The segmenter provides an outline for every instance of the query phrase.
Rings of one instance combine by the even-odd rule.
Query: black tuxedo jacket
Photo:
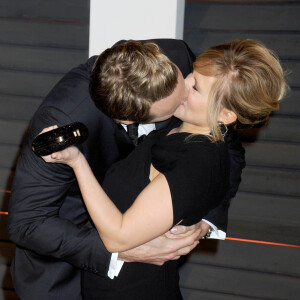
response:
[[[32,152],[31,145],[34,138],[43,128],[56,124],[63,125],[78,121],[85,123],[89,130],[89,139],[79,147],[89,162],[97,178],[101,182],[108,167],[120,158],[121,154],[115,136],[116,125],[113,121],[98,110],[90,98],[88,89],[90,72],[96,57],[91,57],[87,62],[73,69],[61,79],[45,99],[35,114],[31,122],[28,136],[25,142],[18,162],[10,201],[8,229],[11,240],[17,244],[15,255],[11,270],[15,289],[21,299],[39,300],[52,299],[81,299],[80,290],[80,269],[87,270],[106,277],[111,255],[107,251],[101,241],[96,230],[92,226],[85,208],[72,170],[67,166],[59,164],[47,164]],[[155,41],[169,58],[177,65],[185,76],[192,71],[193,54],[183,41],[162,39]],[[219,212],[215,212],[214,219],[208,219],[220,227],[216,220],[225,213],[225,221],[227,217],[226,205]]]

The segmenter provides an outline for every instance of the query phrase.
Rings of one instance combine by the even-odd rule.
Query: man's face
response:
[[[180,70],[177,68],[178,72],[178,81],[176,86],[172,94],[165,98],[161,99],[157,101],[152,104],[150,110],[150,114],[151,118],[150,118],[149,122],[156,122],[163,121],[173,116],[174,113],[177,108],[181,103],[185,97],[187,93],[186,92],[184,79],[182,74]]]

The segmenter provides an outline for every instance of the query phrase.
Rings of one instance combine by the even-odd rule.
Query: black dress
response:
[[[113,165],[107,173],[103,184],[103,188],[119,209],[124,212],[128,209],[139,194],[150,182],[149,177],[151,162],[155,168],[166,176],[170,189],[173,203],[174,225],[183,220],[181,224],[186,225],[191,225],[200,221],[210,210],[218,205],[224,197],[229,185],[229,157],[225,143],[212,143],[206,136],[200,135],[191,136],[187,133],[179,133],[167,135],[169,129],[152,134],[125,159]],[[153,265],[140,263],[125,263],[118,277],[111,279],[83,271],[83,298],[89,300],[95,299],[136,300],[171,300],[182,299],[179,287],[179,279],[176,261],[169,261],[161,267]]]

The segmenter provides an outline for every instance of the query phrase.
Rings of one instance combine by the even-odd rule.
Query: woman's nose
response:
[[[185,101],[188,97],[189,92],[190,90],[188,86],[186,85],[185,84],[184,95],[184,99]]]

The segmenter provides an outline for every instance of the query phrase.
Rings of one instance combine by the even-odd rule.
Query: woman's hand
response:
[[[66,164],[73,168],[76,167],[77,162],[78,162],[81,155],[81,153],[78,148],[74,146],[71,146],[67,148],[58,152],[56,152],[46,156],[41,156],[41,157],[45,162],[50,163],[61,163]],[[55,126],[51,126],[43,129],[41,133],[40,134],[50,131],[59,127],[56,124]]]

